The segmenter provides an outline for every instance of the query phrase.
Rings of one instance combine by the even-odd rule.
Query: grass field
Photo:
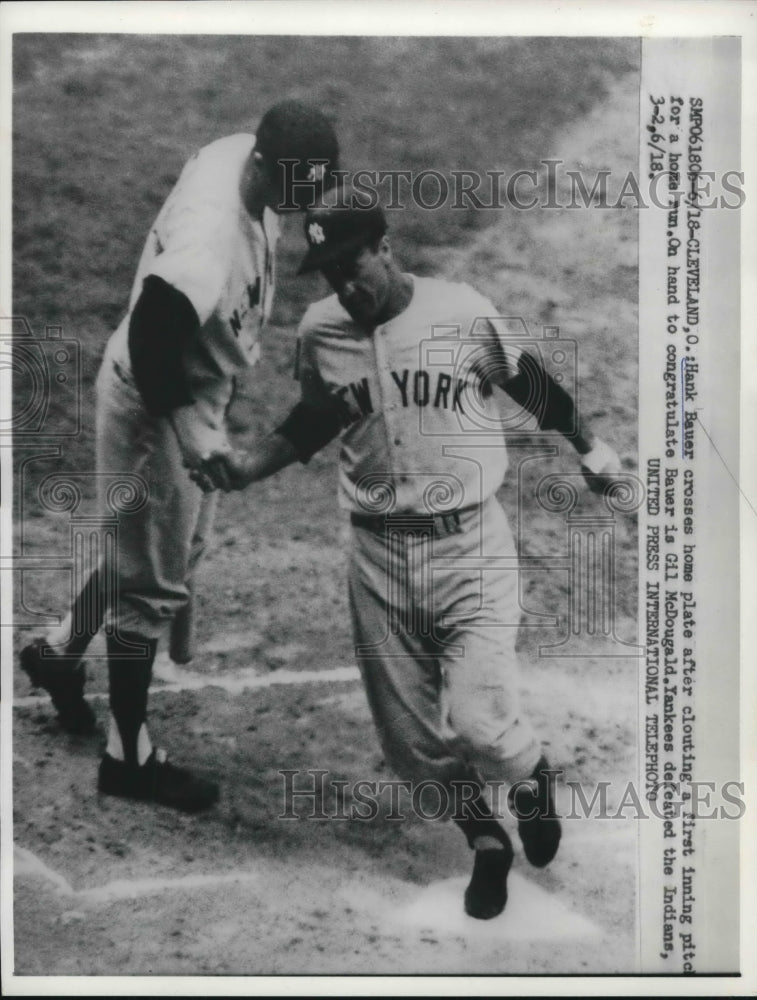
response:
[[[93,467],[93,382],[106,340],[123,314],[145,233],[189,154],[215,137],[253,129],[263,108],[283,96],[303,96],[322,105],[336,121],[347,169],[532,170],[549,158],[564,159],[567,169],[629,171],[636,161],[638,44],[629,41],[580,39],[288,38],[30,35],[14,39],[13,314],[25,317],[38,338],[53,324],[81,346],[83,428],[57,455],[20,445],[16,450],[18,537],[25,555],[65,551],[69,521],[41,510],[36,490],[51,470],[85,473]],[[223,898],[189,904],[170,894],[160,900],[161,925],[137,902],[117,901],[94,933],[96,908],[64,921],[66,910],[19,883],[16,900],[17,966],[22,972],[159,972],[374,971],[488,971],[621,971],[632,963],[632,863],[615,845],[567,848],[562,867],[527,876],[609,930],[613,946],[517,947],[487,939],[422,943],[344,904],[335,871],[368,879],[383,899],[401,898],[407,887],[466,872],[468,858],[449,830],[399,832],[384,821],[360,829],[304,823],[282,829],[271,819],[280,768],[323,765],[348,778],[378,768],[377,751],[359,684],[227,695],[220,690],[155,698],[155,728],[171,748],[215,774],[225,787],[219,812],[198,822],[95,799],[95,749],[62,738],[46,708],[20,707],[14,719],[16,840],[81,889],[121,878],[243,868],[253,860],[271,866],[259,892],[237,900],[224,917]],[[636,220],[631,210],[422,210],[413,206],[390,216],[395,251],[409,270],[470,281],[509,316],[522,316],[536,337],[547,323],[578,345],[578,396],[585,413],[633,470],[636,450]],[[332,446],[304,469],[291,469],[245,495],[224,498],[215,548],[201,571],[200,646],[220,635],[251,634],[249,642],[195,666],[217,676],[241,670],[323,670],[352,663]],[[635,750],[635,661],[586,656],[573,660],[538,656],[562,634],[533,616],[567,614],[567,574],[549,567],[565,550],[565,520],[541,510],[532,497],[538,475],[577,466],[563,443],[558,457],[521,463],[546,443],[542,435],[520,435],[501,496],[531,566],[520,578],[526,625],[521,639],[526,703],[550,746],[554,762],[582,780],[632,773]],[[296,324],[307,302],[325,291],[317,279],[293,278],[302,247],[300,220],[287,219],[284,228],[275,311],[263,358],[235,409],[244,441],[267,430],[297,398],[291,374]],[[636,534],[633,519],[616,521],[617,634],[635,642]],[[27,627],[60,610],[66,574],[26,572],[16,594],[18,620]],[[52,394],[46,427],[57,434],[71,428],[70,399]],[[171,937],[183,909],[194,936],[183,948]],[[233,925],[236,912],[261,936],[254,944]],[[203,906],[227,930],[203,934]],[[92,659],[93,690],[105,689],[102,662]],[[29,390],[22,373],[15,378],[17,412]],[[598,501],[584,493],[579,511],[596,514]]]

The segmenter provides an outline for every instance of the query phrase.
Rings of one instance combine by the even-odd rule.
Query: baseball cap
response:
[[[360,207],[349,188],[341,188],[339,200],[332,204],[322,205],[309,209],[306,214],[304,229],[308,250],[299,267],[298,274],[314,271],[353,253],[384,235],[388,229],[385,214],[380,206]]]
[[[339,169],[339,145],[334,128],[328,117],[318,108],[303,101],[291,99],[275,104],[265,112],[256,131],[256,148],[270,164],[276,164],[274,176],[281,189],[282,202],[293,202],[301,209],[316,201],[321,191],[329,189],[333,183],[332,172]]]

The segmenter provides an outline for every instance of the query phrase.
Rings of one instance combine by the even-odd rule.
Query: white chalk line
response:
[[[217,888],[227,885],[246,885],[260,882],[260,874],[253,872],[241,872],[185,876],[177,878],[148,878],[129,880],[116,880],[97,887],[75,890],[65,877],[50,867],[30,850],[17,845],[14,850],[15,876],[34,876],[43,878],[73,902],[96,905],[143,897],[169,891],[191,891]],[[163,684],[151,686],[151,693],[178,693],[215,687],[220,688],[231,694],[238,694],[246,690],[271,687],[275,685],[295,685],[311,683],[346,682],[359,680],[360,674],[356,667],[342,667],[318,671],[296,671],[284,669],[261,675],[250,669],[226,675],[199,674],[179,667],[163,655],[156,660],[154,674]],[[410,907],[413,917],[409,922],[416,922],[420,913],[433,911],[439,903],[438,892],[446,890],[449,880],[444,880],[427,887]],[[245,635],[216,641],[212,640],[201,650],[201,654],[210,654],[246,647],[251,636]],[[580,845],[594,843],[603,839],[603,834],[584,828],[570,836],[570,842]],[[32,695],[14,700],[14,707],[26,707],[49,704],[48,695]],[[86,695],[88,700],[102,700],[108,697],[107,692],[94,692]],[[582,927],[585,934],[590,924]]]
[[[175,668],[169,675],[172,679],[158,685],[151,685],[150,692],[154,694],[202,690],[213,687],[220,688],[230,694],[239,694],[247,690],[265,688],[280,685],[294,685],[312,683],[347,682],[359,680],[360,675],[357,667],[338,667],[327,670],[303,670],[299,671],[284,669],[261,675],[252,670],[226,675],[203,675]],[[50,705],[48,695],[29,695],[14,699],[14,708]],[[88,701],[107,700],[108,692],[94,692],[84,695]],[[160,680],[163,675],[157,670],[156,675]]]
[[[549,892],[517,873],[512,873],[509,882],[511,901],[504,914],[495,921],[482,923],[466,916],[462,910],[462,899],[467,877],[457,877],[438,880],[422,888],[413,885],[411,895],[399,903],[395,892],[388,896],[376,886],[368,887],[359,879],[336,890],[336,896],[393,930],[398,926],[421,933],[427,931],[475,940],[524,941],[568,938],[589,939],[602,937],[602,930],[594,922],[570,909],[555,893]],[[234,886],[259,885],[264,878],[259,872],[245,871],[185,876],[177,878],[162,877],[112,881],[100,886],[77,890],[61,875],[28,849],[16,845],[14,851],[15,877],[42,878],[73,906],[97,906],[138,899],[168,892],[192,892]],[[73,912],[69,916],[82,919],[86,914]]]
[[[73,895],[74,891],[71,885],[63,876],[47,865],[34,853],[25,848],[14,845],[14,875],[34,875],[42,877],[53,884],[57,890],[66,895]]]
[[[245,871],[199,875],[188,875],[177,878],[146,878],[130,880],[116,880],[97,887],[77,890],[58,872],[49,866],[30,850],[17,845],[14,849],[15,876],[35,876],[45,879],[63,895],[81,903],[99,904],[138,898],[168,891],[192,891],[231,885],[246,885],[260,882],[260,873]]]

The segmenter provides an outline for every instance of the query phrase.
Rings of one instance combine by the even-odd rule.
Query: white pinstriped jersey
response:
[[[339,467],[339,495],[341,507],[354,512],[439,512],[482,502],[499,488],[508,465],[500,409],[483,376],[494,372],[515,374],[520,351],[508,338],[491,302],[466,284],[453,284],[442,280],[411,276],[414,284],[412,300],[402,313],[369,333],[354,322],[334,294],[310,306],[302,320],[299,333],[298,375],[303,399],[313,403],[337,401],[343,421]]]
[[[145,276],[157,275],[189,297],[200,319],[201,331],[198,341],[188,346],[184,361],[200,420],[210,426],[219,427],[232,392],[232,377],[258,361],[262,326],[270,314],[274,289],[274,255],[280,228],[275,213],[265,208],[262,224],[252,219],[244,206],[240,191],[244,167],[254,147],[255,137],[250,134],[236,134],[216,141],[204,147],[188,161],[152,226],[137,269],[130,300],[129,314],[139,298]],[[109,355],[129,373],[128,314],[110,340]]]

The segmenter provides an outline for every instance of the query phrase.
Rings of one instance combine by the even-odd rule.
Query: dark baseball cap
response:
[[[301,209],[314,202],[321,191],[329,189],[333,183],[332,172],[339,169],[339,145],[332,121],[318,108],[300,100],[285,100],[274,105],[265,112],[256,131],[256,149],[273,165],[277,182],[281,185],[282,204],[293,200]]]
[[[308,250],[298,270],[298,275],[316,270],[353,254],[363,247],[377,240],[387,232],[387,224],[384,212],[379,205],[361,207],[359,199],[350,188],[340,188],[336,193],[332,191],[331,203],[309,209],[306,214],[304,229]]]

